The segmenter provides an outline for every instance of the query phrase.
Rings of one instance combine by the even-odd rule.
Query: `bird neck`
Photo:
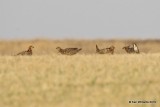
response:
[[[26,51],[28,52],[32,52],[32,49],[30,48]]]

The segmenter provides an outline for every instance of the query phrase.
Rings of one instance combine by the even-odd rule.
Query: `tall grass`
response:
[[[49,51],[50,54],[40,54],[40,49],[39,51],[35,49],[36,54],[30,57],[28,56],[0,56],[0,107],[143,107],[160,107],[159,98],[160,100],[160,54],[151,53],[147,54],[128,54],[103,55],[93,54],[85,54],[81,53],[73,56],[58,55],[57,53],[54,53],[54,47],[61,44],[58,42],[53,48],[53,53]],[[148,100],[146,101],[154,100],[158,102],[155,104],[139,104],[127,103],[131,100]],[[40,45],[36,41],[37,48],[41,48]],[[44,45],[45,47],[49,46],[48,48],[53,46],[49,45]],[[17,46],[16,51],[20,50]],[[25,44],[24,47],[28,45]]]

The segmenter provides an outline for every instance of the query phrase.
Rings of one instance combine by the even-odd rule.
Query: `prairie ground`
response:
[[[0,65],[0,107],[160,107],[160,54],[158,50],[158,45],[153,43],[152,46],[156,46],[157,50],[151,49],[151,52],[144,49],[150,49],[149,44],[141,45],[140,46],[144,53],[140,54],[124,54],[123,50],[118,49],[114,55],[99,55],[94,53],[94,48],[89,48],[89,44],[85,46],[90,51],[86,54],[84,53],[85,51],[73,56],[68,56],[57,54],[55,49],[49,50],[52,48],[51,44],[39,43],[40,42],[33,43],[38,47],[35,47],[33,56],[12,56],[8,54],[11,52],[16,52],[24,49],[18,49],[18,47],[27,47],[28,42],[18,44],[17,42],[10,44],[5,42],[1,42]],[[64,47],[71,46],[85,47],[84,44],[90,43],[88,42],[80,43],[83,45],[77,45],[76,42],[71,42],[74,44],[66,45],[63,44]],[[129,101],[142,101],[156,101],[156,103],[139,103],[129,103]],[[116,47],[120,47],[125,43],[120,43]],[[55,47],[61,43],[61,41],[52,47]],[[98,43],[102,46],[105,45]],[[4,44],[9,44],[5,46]],[[47,48],[45,52],[45,47]],[[65,44],[69,44],[68,42]],[[118,44],[117,42],[114,44]]]
[[[36,39],[38,40],[22,40],[2,41],[1,39],[0,44],[0,55],[4,56],[7,55],[14,55],[19,52],[27,49],[29,45],[33,45],[35,47],[33,51],[34,51],[34,55],[48,55],[57,54],[56,46],[57,47],[65,48],[72,47],[82,48],[82,51],[78,54],[95,54],[96,49],[95,48],[96,44],[98,45],[100,49],[103,48],[110,47],[108,46],[114,45],[115,47],[115,53],[118,54],[123,54],[127,53],[121,48],[123,47],[130,44],[135,43],[137,44],[140,50],[140,52],[145,53],[160,53],[160,47],[159,49],[160,44],[160,40],[40,40]]]

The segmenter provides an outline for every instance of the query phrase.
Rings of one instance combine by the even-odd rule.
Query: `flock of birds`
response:
[[[55,48],[59,51],[58,52],[64,55],[72,55],[76,54],[83,49],[79,48],[67,48],[63,49],[60,47]],[[96,53],[101,54],[114,54],[115,47],[113,46],[108,47],[108,48],[99,49],[98,45],[96,45]],[[131,44],[133,45],[126,46],[121,49],[124,49],[127,53],[131,54],[129,53],[138,53],[136,54],[140,53],[139,49],[137,45],[138,44]],[[21,52],[15,55],[15,56],[20,55],[27,55],[31,56],[33,53],[32,48],[34,48],[34,46],[30,45],[32,46],[29,46],[28,50],[24,51]]]

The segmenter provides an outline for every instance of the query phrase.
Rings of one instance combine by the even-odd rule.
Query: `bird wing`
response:
[[[128,48],[133,48],[134,46],[133,45],[129,45]]]
[[[78,50],[78,48],[68,48],[71,50]]]
[[[78,50],[78,48],[66,48],[65,51],[74,51]]]

